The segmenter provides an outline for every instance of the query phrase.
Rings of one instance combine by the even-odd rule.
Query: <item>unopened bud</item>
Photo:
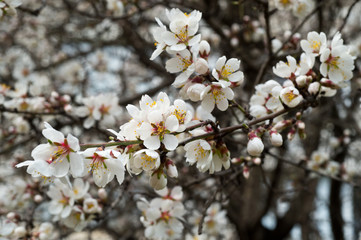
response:
[[[199,60],[198,58],[195,64],[195,68],[196,72],[202,75],[207,73],[209,70],[208,62],[203,58],[199,58]]]
[[[262,161],[261,160],[260,158],[254,158],[253,160],[254,164],[259,165],[260,165]]]
[[[19,226],[14,229],[14,234],[17,238],[21,238],[25,236],[27,232],[24,226]]]
[[[105,189],[104,188],[100,188],[99,190],[98,188],[98,195],[100,199],[105,200],[107,197],[107,193]]]
[[[232,47],[237,47],[239,44],[239,39],[237,37],[233,37],[232,39],[231,37],[230,43]]]
[[[301,121],[297,121],[297,127],[300,129],[304,130],[305,128],[305,123]]]
[[[202,40],[199,45],[199,53],[202,58],[207,58],[209,56],[210,52],[210,46],[208,42],[204,40]]]
[[[252,156],[259,156],[262,152],[264,148],[264,145],[262,141],[259,137],[254,137],[248,141],[247,148],[247,152]]]
[[[314,82],[310,84],[308,88],[308,92],[313,95],[315,95],[319,92],[320,88],[320,83],[318,82]]]
[[[63,95],[62,98],[63,101],[67,103],[70,102],[71,98],[69,95]]]
[[[72,106],[70,104],[66,104],[64,107],[64,111],[69,113],[70,112],[72,111]]]
[[[43,197],[40,195],[38,194],[34,196],[34,201],[37,203],[39,203],[43,201]]]
[[[196,102],[201,100],[201,95],[202,91],[206,88],[205,85],[197,83],[190,86],[187,90],[187,94],[191,101],[192,101]]]
[[[293,139],[296,133],[296,131],[293,127],[288,133],[287,135],[287,139],[290,141]]]
[[[166,187],[167,183],[167,179],[163,172],[162,171],[160,172],[154,172],[151,176],[149,180],[149,184],[156,190],[160,190]]]
[[[12,212],[10,212],[7,214],[7,218],[10,220],[12,220],[16,218],[16,213]]]
[[[250,175],[249,168],[246,166],[244,166],[243,171],[243,176],[247,179],[248,179]]]
[[[51,93],[51,97],[55,99],[59,97],[59,95],[56,91],[52,91]]]
[[[304,75],[300,75],[302,76],[298,76],[295,81],[296,81],[296,82],[299,87],[303,87],[307,85],[308,81],[308,77]]]
[[[270,139],[272,145],[276,147],[278,147],[282,146],[283,142],[283,140],[282,135],[276,132],[271,132]]]
[[[166,166],[167,174],[169,177],[176,178],[178,177],[178,173],[177,168],[173,162],[174,161],[168,160],[166,162]]]
[[[325,78],[322,78],[320,81],[320,82],[322,86],[327,87],[333,89],[338,89],[339,87],[333,82],[329,79]]]

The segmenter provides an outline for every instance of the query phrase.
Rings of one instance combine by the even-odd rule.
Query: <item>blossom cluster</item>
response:
[[[178,9],[173,9],[167,12],[167,16],[169,21],[169,30],[157,17],[156,20],[159,26],[156,29],[153,34],[156,41],[156,48],[151,57],[153,61],[162,51],[166,50],[173,57],[166,62],[166,70],[171,73],[180,73],[175,79],[173,85],[177,88],[181,88],[180,93],[184,99],[189,99],[193,102],[202,101],[202,107],[207,111],[212,112],[216,104],[219,110],[224,111],[229,107],[229,100],[233,100],[234,94],[231,88],[238,86],[243,83],[244,77],[243,73],[240,69],[240,60],[234,58],[228,59],[224,56],[220,57],[211,71],[208,60],[210,53],[210,46],[208,42],[204,40],[201,41],[201,35],[197,33],[202,14],[198,11],[194,11],[189,14],[183,12]]]
[[[182,202],[183,195],[182,188],[177,186],[172,189],[164,188],[156,193],[161,197],[153,198],[149,203],[145,198],[141,198],[137,203],[138,209],[142,211],[142,215],[140,219],[142,223],[145,228],[145,236],[149,239],[157,239],[161,240],[170,239],[179,239],[181,236],[184,227],[181,221],[185,221],[183,217],[186,212]]]
[[[300,18],[303,17],[304,17],[308,14],[313,10],[315,4],[314,0],[273,0],[273,3],[276,9],[277,8],[279,10],[292,10],[293,15]]]
[[[77,231],[81,231],[96,215],[101,213],[103,201],[106,197],[106,193],[104,189],[99,189],[99,198],[94,198],[88,193],[89,187],[89,182],[84,182],[81,178],[76,178],[72,185],[66,177],[62,181],[57,179],[50,186],[47,194],[50,199],[49,208],[49,212],[53,217],[53,221],[61,221],[64,225]]]
[[[278,81],[270,80],[256,86],[256,91],[250,100],[250,114],[255,117],[260,118],[287,108],[293,108],[299,105],[306,98],[312,98],[317,99],[321,97],[330,97],[335,95],[338,89],[347,85],[347,81],[352,78],[352,71],[354,68],[354,58],[350,53],[350,48],[343,44],[340,33],[336,33],[331,42],[328,42],[325,33],[309,32],[306,39],[301,40],[300,44],[303,51],[298,62],[293,56],[287,56],[287,62],[280,61],[273,69],[274,74],[285,80],[282,85]],[[291,126],[291,129],[287,138],[291,140],[297,131],[302,138],[305,137],[304,133],[305,125],[300,119],[300,114],[296,121],[284,120],[282,116],[273,119],[274,126],[269,131],[271,141],[274,146],[282,145],[282,136],[278,133]],[[259,129],[249,135],[249,140],[247,148],[249,153],[253,156],[257,156],[261,154],[263,150],[263,144],[260,138],[266,130]],[[319,60],[319,64],[316,64],[316,60]]]

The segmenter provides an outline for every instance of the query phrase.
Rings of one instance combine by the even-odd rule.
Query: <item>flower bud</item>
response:
[[[262,152],[264,148],[264,145],[262,141],[259,137],[254,137],[248,141],[247,148],[247,152],[252,156],[259,156]]]
[[[174,161],[172,161],[168,159],[166,162],[166,166],[167,174],[169,177],[176,178],[178,177],[178,173],[177,168],[173,162]]]
[[[244,166],[243,171],[243,176],[247,179],[248,179],[250,174],[249,169],[247,166]]]
[[[321,85],[325,87],[327,87],[333,89],[338,89],[339,87],[329,79],[325,78],[322,78],[320,81]]]
[[[304,75],[300,75],[302,76],[298,76],[295,81],[296,81],[296,82],[299,87],[303,87],[307,85],[308,79],[308,77]]]
[[[278,147],[282,146],[283,142],[283,140],[282,135],[276,132],[271,132],[270,139],[272,145],[276,147]]]
[[[10,212],[7,214],[7,218],[10,220],[12,220],[16,218],[16,213],[12,212]]]
[[[68,113],[70,113],[72,110],[72,106],[70,104],[66,104],[64,107],[64,111]]]
[[[187,89],[187,93],[191,101],[195,101],[194,102],[202,100],[201,99],[201,95],[202,91],[206,88],[205,85],[197,83],[192,85]]]
[[[320,88],[320,83],[318,82],[314,82],[310,84],[308,88],[308,92],[313,95],[315,95],[319,92]]]
[[[210,46],[208,42],[204,40],[202,40],[199,45],[199,53],[202,58],[207,58],[209,56],[210,52]]]
[[[43,197],[40,195],[38,194],[34,196],[34,201],[37,203],[39,203],[43,201]]]
[[[259,165],[260,165],[262,161],[261,160],[259,157],[253,159],[254,164]]]
[[[105,189],[104,188],[100,188],[99,190],[98,188],[98,195],[100,199],[105,200],[107,197],[107,193]]]
[[[333,97],[337,92],[337,90],[336,89],[332,89],[328,87],[321,86],[320,92],[320,96],[321,95],[324,97]]]
[[[199,58],[199,60],[198,58],[195,64],[195,68],[196,72],[202,75],[207,73],[209,70],[208,62],[203,58]]]
[[[149,180],[149,183],[151,187],[152,187],[156,190],[160,190],[166,187],[167,183],[167,179],[164,173],[162,171],[160,172],[154,172],[151,176]]]
[[[17,238],[21,238],[25,236],[27,232],[24,226],[19,226],[14,229],[14,234]]]
[[[239,45],[239,41],[238,38],[234,37],[230,39],[232,40],[230,42],[231,46],[236,47]]]

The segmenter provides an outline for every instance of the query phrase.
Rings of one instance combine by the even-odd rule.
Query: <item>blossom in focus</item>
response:
[[[327,47],[327,38],[324,32],[319,33],[312,31],[307,34],[307,40],[301,40],[300,44],[303,51],[307,54],[311,54],[318,55],[322,53]]]
[[[84,157],[85,170],[93,173],[93,179],[95,183],[98,187],[104,187],[108,183],[113,180],[115,175],[119,184],[122,184],[124,177],[124,173],[125,169],[124,166],[126,162],[125,160],[125,156],[116,151],[112,150],[101,150],[94,148],[87,148],[82,154]]]
[[[177,51],[181,51],[187,48],[185,46],[192,46],[199,43],[201,37],[200,34],[196,35],[199,26],[199,22],[202,16],[202,13],[196,10],[192,11],[190,14],[184,13],[181,10],[172,8],[169,12],[167,9],[166,14],[170,22],[169,27],[170,31],[163,32],[162,37],[167,45],[170,46],[170,50]]]
[[[297,106],[303,99],[302,95],[299,92],[297,88],[290,86],[292,87],[287,87],[281,90],[280,94],[280,98],[285,105],[292,108]]]
[[[352,71],[355,67],[354,65],[354,61],[353,57],[349,54],[348,49],[345,45],[342,44],[341,34],[337,33],[333,39],[331,44],[331,48],[326,48],[321,54],[320,59],[321,63],[320,70],[321,74],[325,77],[327,77],[335,84],[342,87],[344,84],[344,82],[351,79],[353,75]]]
[[[16,167],[28,166],[27,171],[28,173],[33,175],[33,177],[39,176],[52,177],[50,176],[63,177],[68,174],[70,167],[70,171],[74,177],[78,177],[82,175],[84,168],[83,158],[76,152],[80,150],[79,140],[69,133],[66,139],[62,133],[52,128],[51,125],[45,122],[45,128],[42,132],[43,136],[48,139],[48,143],[39,145],[32,151],[31,155],[34,159],[34,161],[30,160],[17,164]]]
[[[290,78],[294,75],[297,68],[297,64],[296,59],[291,56],[287,56],[287,62],[285,62],[281,61],[277,63],[275,67],[273,67],[273,72],[278,76],[284,78]]]
[[[193,57],[190,51],[186,49],[183,50],[177,53],[176,56],[168,60],[165,67],[168,72],[172,73],[176,73],[181,72],[181,74],[177,76],[173,85],[178,88],[184,85],[190,76],[194,73],[195,69],[195,65]]]
[[[240,60],[236,59],[237,58],[232,58],[227,61],[225,55],[217,60],[215,67],[215,69],[213,69],[212,74],[215,79],[220,80],[229,81],[233,83],[242,84],[243,80],[244,80],[244,76],[243,72],[239,71],[238,71],[240,67]]]
[[[222,82],[213,82],[212,84],[207,86],[203,91],[201,95],[203,109],[209,112],[212,112],[215,106],[216,105],[219,110],[224,111],[228,108],[229,105],[228,100],[232,100],[234,97],[234,93],[230,87],[229,87],[232,83],[224,81],[220,81]]]

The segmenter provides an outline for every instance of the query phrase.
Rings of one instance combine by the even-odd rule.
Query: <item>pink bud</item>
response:
[[[244,166],[243,171],[243,176],[247,179],[248,179],[250,175],[249,168],[246,166]]]

